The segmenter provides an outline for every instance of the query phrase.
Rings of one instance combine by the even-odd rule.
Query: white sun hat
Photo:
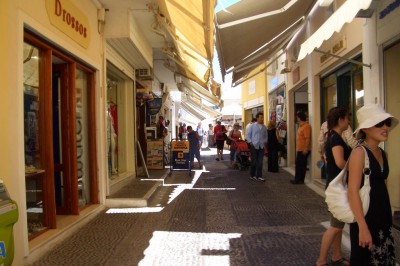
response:
[[[381,105],[377,104],[366,104],[358,110],[356,114],[359,125],[355,131],[353,132],[357,140],[361,137],[361,133],[360,131],[361,129],[370,128],[383,121],[387,119],[388,118],[392,118],[392,124],[390,128],[391,129],[395,128],[397,125],[399,121],[393,116],[385,111]]]

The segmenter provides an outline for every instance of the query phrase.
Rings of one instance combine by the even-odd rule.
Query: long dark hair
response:
[[[347,108],[341,107],[334,107],[329,110],[327,118],[327,126],[328,130],[331,130],[338,125],[339,121],[340,118],[344,119],[349,113]]]

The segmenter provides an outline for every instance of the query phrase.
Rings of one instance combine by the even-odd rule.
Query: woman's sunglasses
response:
[[[391,118],[387,118],[386,120],[380,122],[373,127],[375,127],[380,128],[384,126],[382,125],[386,125],[387,127],[391,127],[392,123],[392,119]]]

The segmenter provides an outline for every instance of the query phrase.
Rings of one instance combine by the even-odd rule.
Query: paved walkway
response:
[[[154,265],[216,265],[220,266],[235,265],[314,265],[319,252],[321,237],[325,229],[321,223],[330,219],[323,198],[307,185],[293,185],[288,182],[293,176],[281,169],[279,173],[268,173],[264,167],[265,183],[248,180],[249,172],[231,169],[227,153],[224,161],[218,162],[204,150],[205,168],[193,171],[191,177],[186,173],[174,172],[164,183],[152,200],[151,208],[109,209],[99,215],[65,241],[51,250],[34,265]],[[343,252],[348,258],[348,248]],[[213,149],[209,154],[215,153]]]

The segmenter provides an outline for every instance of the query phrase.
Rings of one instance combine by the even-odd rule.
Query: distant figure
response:
[[[212,124],[207,125],[209,126],[208,133],[208,139],[207,137],[208,143],[208,147],[210,148],[214,146],[215,142],[214,137],[214,133]]]
[[[196,130],[199,136],[200,140],[200,146],[204,145],[203,144],[203,140],[204,130],[202,127],[202,124],[203,123],[199,122],[197,127]]]
[[[230,149],[230,158],[231,166],[233,166],[235,160],[235,156],[237,147],[236,141],[242,139],[242,134],[240,130],[239,131],[240,126],[238,122],[234,123],[233,128],[228,134],[228,138],[231,140]]]
[[[223,160],[223,151],[225,139],[225,133],[227,132],[224,126],[221,125],[221,121],[217,121],[217,125],[214,128],[214,139],[216,143],[217,148],[216,161]]]
[[[164,122],[164,118],[163,116],[159,116],[159,119],[157,125],[157,136],[159,139],[164,138],[164,131],[165,127]]]
[[[253,124],[257,122],[257,119],[256,118],[252,118],[250,122],[246,125],[245,132],[243,133],[247,134],[248,130],[249,127]]]
[[[279,172],[278,153],[281,144],[281,140],[278,131],[276,127],[276,122],[272,120],[268,123],[267,129],[268,133],[268,141],[267,145],[268,153],[268,171],[271,172]]]
[[[299,110],[296,115],[297,122],[299,126],[297,131],[296,142],[296,155],[295,176],[294,180],[290,180],[290,183],[295,184],[304,184],[304,181],[307,169],[307,159],[310,153],[311,149],[311,127],[307,121],[307,117],[305,113]]]
[[[202,164],[200,156],[200,150],[201,148],[199,135],[198,135],[197,131],[194,131],[191,126],[188,126],[187,128],[188,132],[187,139],[188,137],[189,145],[189,159],[191,163],[191,167],[193,170],[194,166],[194,158],[195,156],[198,162],[199,169],[202,169]]]

